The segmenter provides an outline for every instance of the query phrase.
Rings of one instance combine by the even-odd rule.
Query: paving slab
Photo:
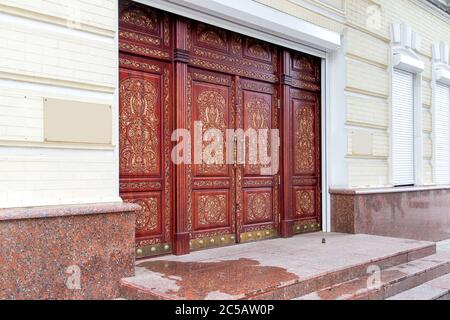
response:
[[[132,295],[128,298],[159,299],[264,299],[290,299],[316,290],[339,281],[345,281],[366,273],[369,266],[378,265],[383,268],[408,262],[411,258],[422,257],[435,253],[435,244],[430,242],[364,235],[354,235],[330,233],[314,233],[286,239],[277,239],[203,251],[195,252],[185,256],[167,256],[138,261],[136,265],[136,276],[122,280],[126,295]],[[322,243],[322,238],[326,238],[326,244]]]
[[[441,277],[432,280],[421,285],[401,293],[389,298],[388,300],[436,300],[445,298],[449,295],[450,291],[450,273]]]

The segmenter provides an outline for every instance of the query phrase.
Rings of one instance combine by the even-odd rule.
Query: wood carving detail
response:
[[[316,211],[315,206],[315,192],[311,190],[301,190],[296,192],[296,215],[299,216],[307,216],[309,217],[314,215]]]
[[[251,121],[251,127],[256,130],[261,129],[270,129],[269,123],[270,119],[270,105],[265,99],[256,97],[250,100],[247,105],[247,111]]]
[[[292,69],[291,74],[293,79],[292,81],[292,85],[299,88],[315,91],[320,91],[320,63],[315,58],[301,54],[294,54],[292,65]]]
[[[131,6],[123,11],[120,16],[120,22],[123,23],[129,24],[135,27],[143,29],[147,31],[153,32],[158,29],[158,18],[156,12],[148,7],[144,6],[131,5]]]
[[[133,69],[151,72],[155,72],[158,73],[162,70],[161,69],[159,65],[150,63],[139,61],[141,60],[133,59],[129,59],[124,57],[120,57],[119,61],[120,67],[128,68]]]
[[[295,135],[295,172],[298,174],[310,174],[315,172],[315,118],[314,109],[309,106],[300,106],[295,111],[296,130]]]
[[[164,188],[165,208],[165,238],[167,242],[172,238],[171,234],[172,232],[171,228],[172,228],[171,218],[172,212],[172,204],[171,167],[171,145],[169,141],[171,140],[172,128],[170,123],[171,119],[171,110],[170,112],[171,105],[170,96],[171,90],[170,86],[171,82],[169,68],[167,67],[164,71],[163,93],[164,97],[164,153],[165,179],[164,183],[165,189]]]
[[[227,34],[225,30],[217,28],[203,24],[199,24],[197,27],[197,41],[204,44],[221,49],[226,49]]]
[[[197,188],[228,188],[231,186],[230,185],[229,181],[221,180],[199,180],[201,181],[196,181],[194,182],[194,186]]]
[[[141,206],[141,210],[138,213],[136,219],[136,228],[138,232],[150,232],[154,231],[158,229],[158,218],[159,214],[158,199],[155,197],[151,197],[147,199],[137,199],[132,201]]]
[[[143,79],[131,77],[122,81],[120,85],[121,104],[120,127],[120,142],[121,148],[120,155],[121,163],[120,165],[122,174],[135,175],[139,174],[144,175],[158,175],[160,172],[160,140],[159,135],[160,121],[157,110],[158,94],[154,85],[149,81]]]
[[[223,225],[227,223],[227,197],[224,195],[203,195],[198,197],[198,222],[200,226],[205,227],[219,225]]]
[[[247,219],[249,223],[256,222],[267,221],[271,219],[272,215],[272,200],[271,193],[267,192],[268,193],[252,193],[248,194],[247,205]]]
[[[160,39],[154,37],[142,35],[142,34],[132,32],[124,31],[119,32],[119,36],[124,38],[127,39],[137,41],[151,45],[159,46],[161,43]]]
[[[259,97],[253,97],[247,102],[246,107],[246,115],[249,128],[256,130],[259,134],[258,130],[271,129],[271,107],[269,103],[263,98]],[[246,151],[247,149],[246,159],[253,163],[249,163],[245,170],[247,174],[261,174],[261,168],[266,167],[260,163],[261,155],[259,155],[259,159],[252,159],[248,151],[251,148],[247,146]],[[267,140],[259,140],[257,143],[258,147],[261,142],[267,143],[265,145],[261,145],[258,151],[258,155],[261,150],[266,150],[267,154],[266,157],[270,156],[271,152],[270,140],[270,130],[267,133]],[[258,164],[254,164],[255,160]]]
[[[231,50],[234,55],[242,55],[242,38],[240,35],[234,34],[232,35],[231,46]]]
[[[159,182],[150,182],[142,181],[140,182],[121,182],[120,185],[120,189],[123,190],[143,191],[155,189],[160,189],[163,185]]]
[[[119,48],[122,50],[136,54],[141,55],[152,57],[160,58],[162,59],[166,59],[170,58],[170,56],[168,52],[163,51],[155,49],[144,47],[134,44],[123,42],[119,44]]]
[[[255,39],[248,39],[247,42],[246,52],[247,56],[261,60],[268,61],[270,64],[271,60],[271,54],[270,50],[269,45],[265,43]]]
[[[218,130],[222,133],[222,137],[226,137],[227,122],[225,118],[227,114],[226,98],[219,92],[211,90],[201,92],[197,99],[199,116],[203,126],[203,134],[209,130]],[[222,147],[222,150],[218,150],[219,154],[211,154],[212,159],[203,159],[203,164],[199,166],[198,170],[200,174],[207,175],[220,174],[227,174],[228,170],[225,161],[224,151]],[[207,147],[208,143],[203,142],[203,152]],[[215,159],[219,160],[217,163]]]

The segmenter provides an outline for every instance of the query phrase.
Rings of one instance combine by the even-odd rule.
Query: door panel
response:
[[[230,237],[220,237],[226,235],[234,235],[235,229],[235,198],[233,167],[226,162],[226,130],[234,127],[233,98],[232,78],[229,76],[190,68],[188,76],[188,88],[187,92],[189,107],[191,111],[190,130],[193,140],[191,156],[194,163],[188,174],[192,182],[187,186],[191,201],[190,216],[192,217],[190,222],[191,242],[193,248],[200,248],[219,245],[230,240]],[[197,137],[194,129],[201,123],[201,128],[197,129],[201,136]],[[196,146],[199,151],[199,155],[195,156]],[[196,241],[194,239],[208,239]]]
[[[120,86],[119,129],[120,178],[120,195],[124,201],[140,204],[142,210],[137,214],[136,231],[136,258],[171,253],[173,240],[172,207],[173,170],[171,162],[171,141],[173,112],[172,107],[172,97],[173,93],[172,78],[173,17],[168,13],[128,0],[120,0],[119,5],[119,76]]]
[[[247,134],[238,136],[238,146],[244,145],[245,159],[241,159],[240,163],[237,168],[237,208],[236,213],[238,221],[238,235],[241,242],[251,241],[276,235],[279,221],[279,195],[278,186],[279,172],[265,172],[261,170],[270,168],[274,160],[279,164],[279,158],[271,159],[273,148],[279,148],[278,140],[273,144],[271,140],[271,129],[278,129],[278,102],[277,91],[274,85],[245,79],[240,81],[238,94],[240,103],[238,104],[237,121],[238,128],[242,129]],[[256,138],[252,138],[251,132],[259,134]],[[238,148],[242,153],[242,146]]]
[[[244,212],[243,221],[245,226],[257,224],[271,223],[274,219],[273,196],[273,192],[272,188],[255,188],[253,189],[244,189]]]
[[[170,253],[172,232],[171,217],[170,143],[170,99],[169,95],[170,71],[169,66],[155,62],[153,70],[160,70],[159,74],[121,68],[120,72],[120,116],[119,120],[120,140],[120,193],[124,201],[139,204],[142,209],[137,215],[136,228],[137,256],[141,257],[161,253]],[[132,61],[139,63],[133,57],[122,55],[120,61]]]
[[[130,71],[122,70],[121,75],[120,91],[121,97],[121,118],[120,124],[123,135],[121,135],[122,141],[120,153],[121,159],[121,177],[146,177],[161,178],[161,172],[161,100],[160,96],[161,80],[162,76],[134,71]]]
[[[163,232],[163,223],[161,211],[162,211],[161,204],[161,192],[137,192],[133,193],[126,193],[122,194],[122,199],[127,202],[135,203],[141,206],[142,210],[140,214],[138,214],[136,221],[136,237],[139,239],[144,239],[148,237],[160,236]]]
[[[292,141],[293,141],[292,168],[293,175],[292,182],[292,199],[293,217],[295,221],[295,233],[319,230],[321,226],[321,214],[320,169],[320,94],[318,93],[297,89],[291,89]]]
[[[231,226],[231,217],[233,212],[229,206],[230,202],[230,191],[194,191],[194,223],[195,221],[194,230],[196,231],[209,230],[214,229],[227,228]]]

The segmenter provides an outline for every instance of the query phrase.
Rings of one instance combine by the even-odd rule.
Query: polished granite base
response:
[[[34,300],[51,299],[110,299],[118,296],[120,279],[134,274],[135,211],[140,209],[137,205],[123,204],[94,204],[92,205],[10,209],[0,211],[0,299],[30,299]]]
[[[331,214],[332,232],[338,232],[360,234],[367,234],[411,239],[431,241],[438,241],[450,239],[450,188],[426,187],[422,188],[403,188],[372,190],[331,190]]]

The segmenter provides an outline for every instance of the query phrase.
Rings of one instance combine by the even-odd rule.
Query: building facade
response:
[[[449,63],[450,17],[442,8],[424,0],[262,0],[234,1],[152,0],[44,1],[0,0],[1,45],[0,50],[0,209],[0,230],[9,243],[20,242],[21,227],[32,229],[37,220],[59,234],[75,216],[80,233],[89,238],[91,230],[82,227],[105,216],[95,231],[109,241],[97,245],[126,253],[128,265],[117,268],[118,277],[131,273],[128,259],[167,254],[186,254],[194,250],[316,231],[371,234],[436,241],[450,238],[450,68]],[[272,140],[268,150],[279,149],[279,170],[265,175],[256,174],[263,165],[238,161],[231,152],[232,162],[224,165],[173,163],[172,150],[182,139],[173,130],[182,128],[195,135],[195,120],[212,129],[279,129],[279,140]],[[0,256],[11,256],[16,248],[8,247]],[[121,233],[127,235],[121,248]],[[239,137],[233,140],[237,150]],[[109,268],[108,262],[98,268]]]

